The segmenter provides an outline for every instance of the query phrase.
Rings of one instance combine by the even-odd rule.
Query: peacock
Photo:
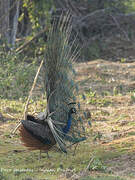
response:
[[[46,47],[44,57],[44,61],[43,65],[44,71],[43,75],[47,105],[45,111],[40,113],[35,117],[31,115],[27,115],[27,120],[21,120],[20,132],[21,140],[25,146],[32,150],[36,150],[36,149],[48,151],[56,145],[62,152],[67,153],[68,148],[75,144],[80,142],[86,140],[85,129],[83,125],[83,121],[80,115],[80,104],[77,100],[79,90],[78,85],[74,80],[76,75],[74,68],[74,63],[79,56],[77,42],[77,36],[72,33],[72,17],[69,12],[61,15],[59,19],[55,19],[52,24],[48,31]]]

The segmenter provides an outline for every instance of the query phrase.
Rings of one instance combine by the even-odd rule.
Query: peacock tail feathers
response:
[[[45,86],[47,101],[47,108],[46,119],[54,137],[56,141],[60,147],[63,152],[66,152],[66,148],[71,144],[77,143],[86,139],[85,136],[85,131],[83,125],[82,120],[78,114],[71,114],[69,113],[72,107],[73,108],[77,109],[77,103],[74,103],[77,101],[76,97],[78,93],[78,84],[74,81],[76,73],[73,65],[79,55],[78,51],[78,47],[76,44],[76,36],[71,40],[72,27],[71,23],[72,19],[71,15],[68,12],[64,17],[62,14],[59,20],[55,20],[47,35],[48,37],[45,54],[44,67],[45,71],[44,76],[45,74]],[[78,107],[80,107],[79,105],[78,103]]]

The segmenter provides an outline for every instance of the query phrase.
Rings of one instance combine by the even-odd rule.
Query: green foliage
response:
[[[119,95],[121,95],[123,92],[123,87],[120,83],[120,85],[114,87],[113,90],[113,94],[114,96]]]
[[[107,167],[105,165],[104,166],[102,162],[99,158],[95,158],[92,164],[91,165],[89,170],[96,170],[101,171],[105,171]]]
[[[101,139],[102,138],[102,134],[99,132],[98,132],[94,135],[93,140],[94,141],[96,141]]]
[[[94,177],[89,176],[79,179],[82,180],[127,180],[120,177],[112,176],[106,176],[102,175],[104,176],[100,176]]]
[[[114,87],[113,90],[113,94],[114,96],[118,95],[118,91],[117,87]]]
[[[133,102],[134,104],[135,100],[135,90],[131,95],[131,102]]]
[[[0,169],[0,180],[7,180],[7,179],[1,171]]]
[[[32,84],[34,76],[36,72],[36,66],[34,62],[27,64],[29,63],[25,62],[25,57],[21,56],[14,51],[7,51],[2,49],[4,49],[2,45],[0,48],[0,98],[7,98],[14,99],[23,97],[27,95],[28,95],[28,93]]]
[[[126,10],[127,14],[128,13],[135,11],[135,1],[133,0],[128,0],[124,2],[126,7],[127,7]]]
[[[32,25],[33,32],[37,32],[42,29],[46,25],[50,18],[49,10],[53,7],[53,0],[36,0],[32,1],[28,0],[23,0],[23,7],[27,8],[30,20],[30,21]]]
[[[121,58],[120,61],[121,63],[125,63],[126,61],[126,59],[125,58]]]
[[[101,97],[97,95],[95,91],[92,91],[90,88],[90,90],[86,92],[85,96],[87,97],[87,104],[96,105],[97,106],[104,107],[109,105],[110,103],[111,105],[111,101],[105,97]]]

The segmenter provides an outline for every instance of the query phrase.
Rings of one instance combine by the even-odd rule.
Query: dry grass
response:
[[[74,158],[70,153],[67,159],[63,155],[60,162],[66,167],[73,167],[77,168],[77,173],[83,169],[87,167],[90,154],[93,154],[97,157],[101,159],[103,163],[107,168],[106,173],[110,174],[110,170],[113,175],[117,176],[124,177],[124,179],[135,179],[135,132],[134,128],[135,122],[135,102],[134,98],[135,82],[135,62],[130,63],[110,62],[102,60],[91,61],[93,62],[75,64],[75,67],[78,72],[78,75],[76,80],[80,82],[81,86],[81,92],[85,93],[86,97],[85,101],[81,100],[83,109],[91,113],[91,118],[86,119],[85,122],[86,130],[88,135],[88,139],[85,143],[81,143],[77,151],[77,154]],[[5,102],[6,101],[1,102],[1,112],[4,119],[4,122],[1,121],[0,126],[0,130],[1,144],[4,144],[0,148],[0,155],[6,163],[6,158],[2,154],[6,154],[17,149],[20,150],[24,150],[25,152],[19,152],[21,153],[16,155],[16,157],[20,158],[18,163],[22,163],[18,166],[24,165],[28,159],[27,159],[30,155],[24,147],[20,143],[19,139],[17,134],[13,139],[9,138],[10,133],[15,126],[17,119],[22,117],[23,113],[23,104],[20,102]],[[40,167],[40,166],[52,168],[58,168],[60,164],[59,160],[60,156],[54,153],[54,158],[50,160],[44,159],[38,164],[36,168]],[[45,107],[45,103],[33,102],[35,103],[30,105],[30,112],[36,113]],[[34,155],[31,160],[29,158],[28,166],[32,167],[31,161],[36,164],[37,160],[38,152],[36,152],[36,159]],[[99,175],[103,174],[99,170],[88,173],[93,176]],[[59,173],[58,172],[59,179],[70,179],[71,175],[67,178]],[[88,124],[89,119],[92,122],[92,128]],[[51,175],[55,180],[56,175]],[[42,173],[42,179],[45,175]],[[95,93],[93,96],[90,92]],[[14,118],[9,117],[11,114]],[[10,165],[14,165],[10,161]],[[21,154],[24,158],[21,157]]]

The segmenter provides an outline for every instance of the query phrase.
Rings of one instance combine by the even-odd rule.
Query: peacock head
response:
[[[73,107],[69,110],[69,114],[71,114],[75,113],[76,115],[77,110],[76,112],[76,108]]]

